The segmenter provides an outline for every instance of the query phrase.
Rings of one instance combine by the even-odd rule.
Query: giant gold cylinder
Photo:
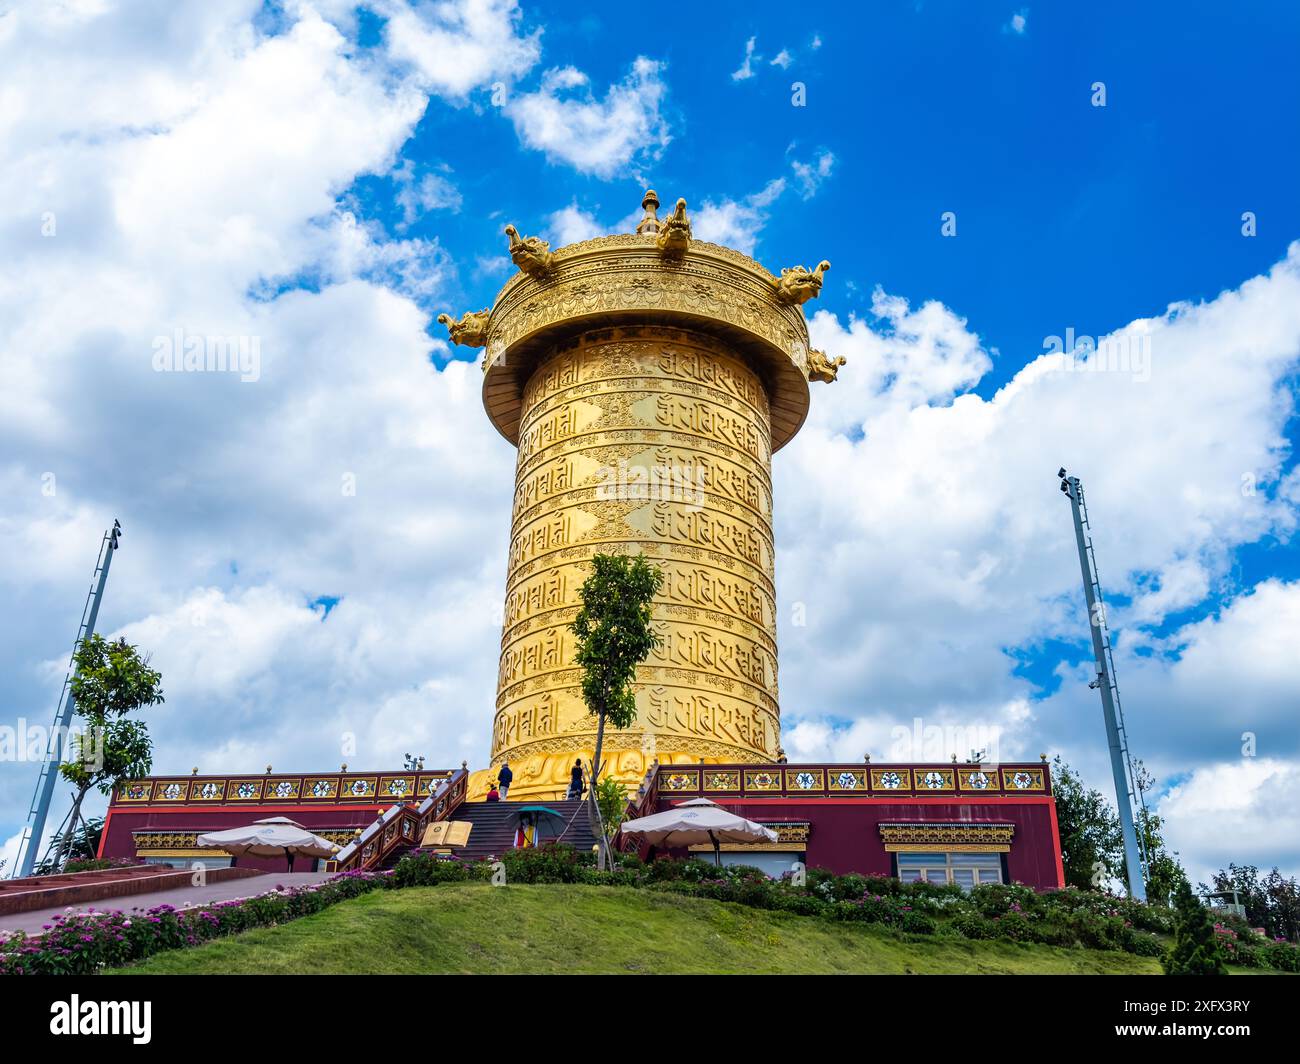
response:
[[[802,314],[776,304],[755,263],[722,248],[701,261],[694,279],[689,264],[665,266],[652,252],[619,270],[608,254],[580,256],[543,279],[521,277],[497,299],[486,361],[485,401],[493,421],[518,447],[500,662],[491,748],[493,765],[509,760],[515,776],[511,797],[556,797],[564,791],[575,758],[591,759],[597,723],[582,701],[571,623],[579,608],[579,591],[595,553],[642,554],[666,577],[651,612],[662,643],[636,672],[637,721],[628,729],[605,731],[607,771],[633,785],[652,763],[771,761],[779,746],[771,454],[793,435],[806,410],[805,343]],[[754,267],[738,271],[724,254]],[[712,313],[698,314],[692,294]]]

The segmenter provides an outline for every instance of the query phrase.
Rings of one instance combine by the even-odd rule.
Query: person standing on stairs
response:
[[[513,778],[513,773],[509,766],[508,761],[503,761],[500,771],[498,773],[498,780],[500,799],[503,801],[507,800],[508,794]]]
[[[571,779],[567,796],[568,799],[580,799],[585,791],[584,780],[581,759],[577,759],[571,771]]]

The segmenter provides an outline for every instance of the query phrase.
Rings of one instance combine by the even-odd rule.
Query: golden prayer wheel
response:
[[[574,760],[593,757],[596,721],[582,702],[571,622],[594,553],[641,554],[663,571],[665,580],[652,612],[662,644],[637,671],[637,720],[628,730],[605,730],[606,771],[634,788],[651,763],[767,762],[776,759],[779,742],[771,455],[795,435],[808,413],[810,379],[833,381],[842,363],[810,349],[802,303],[818,294],[828,263],[772,274],[738,251],[692,239],[684,201],[662,222],[651,190],[637,232],[597,238],[557,249],[506,227],[518,273],[501,289],[492,308],[454,320],[442,314],[454,342],[485,349],[483,396],[488,417],[518,452],[499,674],[491,747],[493,766],[509,760],[514,776],[510,798],[557,798],[565,792]],[[471,780],[471,797],[481,794],[494,773],[482,771]]]

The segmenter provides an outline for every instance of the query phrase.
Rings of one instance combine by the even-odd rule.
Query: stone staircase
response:
[[[554,811],[564,819],[558,825],[549,819],[543,823],[542,844],[558,840],[554,838],[555,831],[563,832],[560,843],[573,846],[578,851],[589,852],[597,841],[588,820],[588,812],[584,799],[535,802],[466,802],[457,807],[449,819],[469,822],[473,825],[467,845],[454,850],[457,857],[465,862],[499,857],[513,846],[517,824],[516,812],[525,805],[543,806]],[[400,855],[393,855],[394,864]]]

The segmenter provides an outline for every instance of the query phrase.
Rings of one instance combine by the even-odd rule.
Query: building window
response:
[[[738,851],[721,851],[720,856],[721,863],[724,867],[739,866],[757,867],[770,878],[779,879],[792,872],[795,863],[806,863],[806,854],[801,851],[766,851],[748,852]],[[691,856],[712,864],[714,858],[711,847],[706,852],[693,847]]]
[[[904,882],[924,881],[939,884],[955,883],[967,890],[976,885],[1003,882],[1001,855],[996,852],[967,853],[963,852],[912,853],[900,852],[897,856],[898,877]]]

